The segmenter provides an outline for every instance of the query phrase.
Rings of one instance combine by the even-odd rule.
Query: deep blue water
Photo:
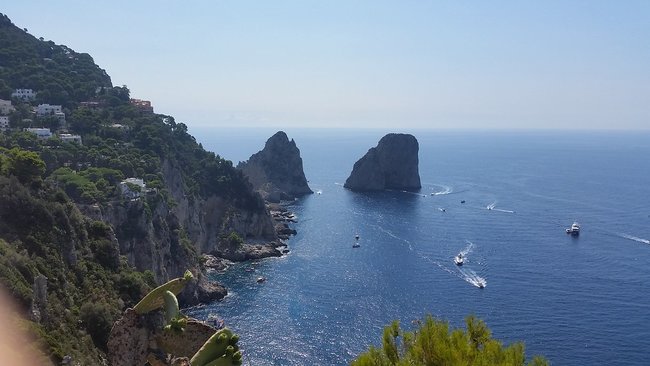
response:
[[[286,130],[301,150],[306,175],[312,190],[321,192],[296,201],[289,207],[298,215],[297,235],[289,241],[291,252],[286,258],[261,260],[254,273],[243,270],[252,264],[240,264],[215,278],[225,284],[231,293],[224,301],[191,311],[198,318],[214,312],[242,336],[241,343],[250,365],[346,365],[370,344],[380,344],[381,328],[396,318],[408,329],[413,320],[431,314],[461,327],[467,314],[475,314],[486,321],[495,337],[507,343],[524,340],[528,355],[543,354],[555,365],[647,365],[650,342],[650,134],[611,132],[507,132],[411,131],[420,141],[420,173],[423,186],[421,194],[399,192],[353,193],[341,187],[353,165],[387,131]],[[204,146],[237,163],[261,149],[272,130],[212,130],[194,131]],[[576,219],[583,228],[579,238],[568,237],[563,230]],[[467,263],[460,269],[451,261],[459,251],[467,251]],[[352,249],[355,233],[360,235],[361,248]],[[259,275],[268,278],[264,285],[254,282]],[[483,290],[474,285],[483,279],[487,285]]]

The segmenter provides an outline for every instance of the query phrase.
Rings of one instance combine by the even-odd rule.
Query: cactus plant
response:
[[[143,314],[157,309],[164,306],[165,301],[163,295],[166,291],[171,291],[174,295],[178,295],[189,281],[193,279],[192,273],[188,270],[187,270],[182,277],[174,279],[154,289],[141,300],[133,309],[139,314]]]
[[[219,330],[202,322],[189,318],[180,312],[176,296],[193,277],[187,270],[184,277],[172,280],[150,292],[132,309],[127,309],[121,318],[114,325],[110,335],[108,345],[111,364],[115,366],[130,365],[143,365],[147,362],[152,365],[216,366],[242,365],[242,355],[237,346],[239,337],[227,328]],[[162,319],[159,312],[152,311],[164,307],[165,324],[161,327]]]

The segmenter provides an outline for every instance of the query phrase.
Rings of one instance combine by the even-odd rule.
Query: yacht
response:
[[[464,262],[464,258],[462,254],[459,253],[454,259],[454,263],[458,266],[462,266]]]
[[[567,234],[569,234],[573,236],[578,236],[580,232],[580,227],[578,223],[576,222],[575,222],[570,226],[572,227],[568,228],[565,230]]]

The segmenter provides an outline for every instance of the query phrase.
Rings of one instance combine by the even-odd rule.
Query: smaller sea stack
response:
[[[379,191],[387,189],[418,191],[421,187],[418,165],[419,161],[418,157],[419,145],[417,140],[413,135],[392,133],[384,136],[379,142],[377,146],[372,148],[360,159],[354,165],[353,170],[343,186],[354,191]]]

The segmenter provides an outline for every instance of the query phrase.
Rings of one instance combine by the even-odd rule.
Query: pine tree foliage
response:
[[[461,365],[492,366],[496,365],[505,366],[543,366],[549,364],[543,357],[537,356],[527,363],[523,343],[518,342],[505,347],[501,342],[492,338],[490,330],[483,321],[472,316],[466,318],[466,330],[460,329],[450,329],[449,323],[438,320],[429,315],[419,325],[417,329],[411,332],[404,331],[400,328],[399,321],[395,321],[384,329],[381,348],[372,347],[352,362],[352,366],[448,366]]]

